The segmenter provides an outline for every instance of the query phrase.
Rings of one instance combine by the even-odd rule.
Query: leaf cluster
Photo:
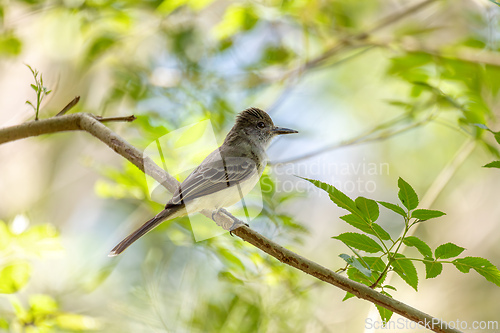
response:
[[[388,290],[397,290],[394,286],[383,284],[388,272],[393,271],[417,292],[418,276],[414,263],[416,261],[424,264],[427,279],[437,277],[443,271],[443,264],[453,264],[461,273],[467,273],[473,269],[488,280],[500,286],[500,271],[486,259],[478,257],[472,257],[456,258],[466,249],[450,242],[440,245],[433,251],[425,241],[415,236],[407,235],[411,228],[417,224],[445,215],[442,211],[426,209],[417,209],[419,200],[414,188],[400,177],[398,181],[398,197],[400,202],[398,204],[359,197],[353,200],[332,185],[316,180],[303,178],[328,193],[330,198],[337,206],[346,210],[351,214],[340,217],[344,221],[361,232],[348,232],[332,237],[344,243],[354,254],[342,254],[338,255],[346,262],[346,267],[339,270],[347,272],[349,278],[377,289],[387,296],[392,297]],[[403,227],[402,236],[395,239],[377,222],[379,217],[379,205],[389,210],[401,218]],[[422,257],[418,258],[407,257],[400,252],[403,244],[407,246],[416,248]],[[388,321],[393,314],[386,309],[376,306],[383,320]],[[354,296],[348,292],[344,300]],[[370,254],[365,256],[362,252]]]
[[[26,64],[26,65],[30,70],[34,78],[35,84],[31,84],[31,88],[35,91],[36,95],[36,99],[35,106],[31,101],[26,101],[26,104],[30,105],[33,109],[35,113],[35,120],[39,120],[39,115],[40,107],[44,97],[50,94],[53,90],[48,90],[48,88],[44,86],[43,81],[43,74],[40,74],[38,70],[31,67],[30,65]]]

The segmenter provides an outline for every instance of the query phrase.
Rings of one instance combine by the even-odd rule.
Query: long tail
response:
[[[119,255],[133,243],[141,237],[153,229],[166,219],[178,211],[180,207],[178,206],[174,206],[166,208],[154,217],[145,223],[139,228],[124,239],[120,243],[114,247],[108,255],[108,257],[113,257]]]

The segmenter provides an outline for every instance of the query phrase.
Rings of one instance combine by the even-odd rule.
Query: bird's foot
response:
[[[227,229],[225,230],[228,230],[231,236],[234,236],[232,232],[238,228],[242,226],[249,226],[248,224],[241,221],[234,216],[229,212],[222,208],[220,208],[213,211],[212,212],[212,220],[218,214],[226,216],[229,219],[233,222],[231,226]]]
[[[229,231],[229,234],[233,237],[234,237],[233,232],[235,230],[240,227],[244,226],[249,227],[249,224],[245,223],[234,223],[233,226],[232,225]]]
[[[234,237],[233,232],[235,230],[240,227],[244,226],[249,227],[249,224],[248,224],[237,219],[233,217],[233,224],[230,228],[229,231],[230,235]]]

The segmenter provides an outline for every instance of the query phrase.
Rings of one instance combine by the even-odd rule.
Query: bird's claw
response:
[[[233,232],[233,231],[242,226],[250,227],[248,226],[250,225],[246,223],[242,223],[236,222],[230,227],[229,232],[232,237],[234,237]]]
[[[218,214],[224,215],[228,218],[233,221],[233,222],[232,226],[228,229],[225,230],[229,230],[230,235],[234,237],[233,232],[233,231],[242,226],[246,226],[249,227],[249,224],[246,223],[239,220],[234,216],[230,213],[227,211],[221,209],[223,208],[218,208],[220,209],[213,210],[211,215],[213,220],[215,220],[215,216]]]

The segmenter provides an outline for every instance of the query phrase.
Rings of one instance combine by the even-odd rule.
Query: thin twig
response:
[[[379,30],[397,22],[404,18],[421,10],[437,0],[427,0],[408,8],[402,12],[394,13],[391,14],[379,22],[373,27],[364,32],[359,33],[342,39],[338,43],[327,50],[321,55],[305,63],[299,68],[295,70],[300,72],[320,65],[339,51],[356,41],[366,40],[370,35]]]
[[[474,150],[476,148],[477,142],[474,138],[468,138],[457,151],[455,155],[446,165],[435,179],[424,195],[420,201],[420,206],[423,207],[429,208],[432,206],[439,195],[452,178],[457,171],[459,167],[463,165],[466,160]],[[412,228],[412,234],[414,233],[416,228]]]
[[[447,51],[439,50],[420,44],[416,39],[410,38],[406,38],[400,41],[394,40],[372,41],[363,41],[358,44],[359,47],[366,46],[373,46],[381,48],[399,49],[408,53],[425,53],[438,58],[454,60],[478,64],[491,65],[491,66],[500,67],[500,56],[495,52],[487,51],[483,49],[475,49],[467,47],[461,47]]]
[[[338,287],[359,297],[397,313],[436,332],[451,332],[455,333],[460,331],[447,327],[446,323],[423,312],[382,294],[363,284],[353,281],[295,253],[266,238],[250,228],[243,225],[232,232],[234,234],[284,263],[300,270],[323,281]],[[78,113],[43,120],[35,122],[30,122],[16,126],[0,129],[0,144],[33,136],[64,131],[79,130],[88,132],[135,165],[141,170],[156,180],[172,193],[179,185],[177,180],[155,164],[150,158],[144,157],[141,152],[97,120],[95,116],[84,113]],[[233,221],[223,212],[215,215],[216,224],[222,224],[220,220],[225,218],[232,226]],[[209,211],[203,211],[204,215],[210,218],[213,214]],[[236,219],[236,223],[244,223]]]
[[[130,115],[132,116],[116,117],[111,117],[103,118],[105,117],[96,116],[96,119],[102,123],[105,122],[131,122],[137,119],[134,115]]]
[[[61,116],[65,114],[79,102],[80,98],[80,96],[76,96],[73,100],[66,105],[59,113],[54,116],[56,117]]]
[[[288,78],[286,81],[285,86],[282,91],[275,100],[272,105],[268,108],[267,113],[271,114],[290,96],[300,81],[300,73],[297,73],[294,78]],[[332,69],[332,67],[341,65],[362,55],[375,48],[376,46],[369,45],[367,46],[361,46],[362,50],[351,54],[328,65],[328,68]]]

